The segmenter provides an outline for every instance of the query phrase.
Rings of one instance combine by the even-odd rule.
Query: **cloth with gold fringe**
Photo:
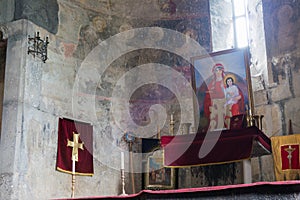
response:
[[[293,134],[295,135],[291,135],[277,136],[271,137],[272,149],[274,162],[274,166],[275,176],[277,181],[294,180],[299,180],[300,178],[300,165],[299,156],[300,134]]]
[[[56,169],[61,172],[72,173],[72,147],[68,146],[68,141],[73,141],[73,133],[80,134],[78,143],[83,144],[83,149],[78,149],[78,161],[75,162],[75,175],[83,175],[92,176],[94,172],[93,165],[93,126],[90,124],[69,119],[63,118],[59,118],[58,133],[57,159],[56,165]]]

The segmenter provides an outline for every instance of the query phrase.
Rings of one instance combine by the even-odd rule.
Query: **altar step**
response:
[[[246,200],[253,199],[276,200],[285,199],[293,200],[291,199],[300,199],[300,181],[298,180],[296,181],[267,182],[260,182],[248,184],[229,185],[223,186],[216,186],[196,188],[183,189],[171,190],[162,190],[158,191],[148,190],[144,190],[136,194],[131,194],[124,196],[121,195],[117,196],[104,196],[92,197],[74,198],[77,199],[83,200],[92,199],[97,200],[110,199],[108,200],[117,199],[148,200],[157,200],[161,199],[168,200],[186,200],[207,199],[211,200],[230,199]],[[67,199],[60,199],[63,200],[69,200]]]

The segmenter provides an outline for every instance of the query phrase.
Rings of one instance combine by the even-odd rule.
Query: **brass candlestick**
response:
[[[246,106],[247,111],[246,109],[247,116],[246,119],[247,123],[247,127],[250,127],[254,125],[255,124],[255,120],[250,107],[249,110],[247,104]]]

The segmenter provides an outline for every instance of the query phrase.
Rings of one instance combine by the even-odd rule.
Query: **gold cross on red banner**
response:
[[[83,143],[79,143],[79,138],[80,134],[77,134],[73,132],[73,141],[70,141],[68,138],[67,143],[67,145],[68,147],[72,147],[72,160],[74,160],[78,162],[78,149],[84,150],[83,145],[85,143],[81,142]]]

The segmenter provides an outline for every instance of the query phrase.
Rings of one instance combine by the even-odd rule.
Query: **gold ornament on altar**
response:
[[[253,116],[251,108],[247,107],[249,106],[247,104],[246,106],[247,120],[246,118],[247,122],[247,126],[249,127],[254,126],[255,122],[254,121],[254,116]]]
[[[247,105],[246,104],[247,120],[247,125],[248,127],[252,126],[256,126],[257,127],[261,130],[262,130],[262,120],[264,116],[265,115],[253,115],[253,113],[250,107],[249,109]]]

